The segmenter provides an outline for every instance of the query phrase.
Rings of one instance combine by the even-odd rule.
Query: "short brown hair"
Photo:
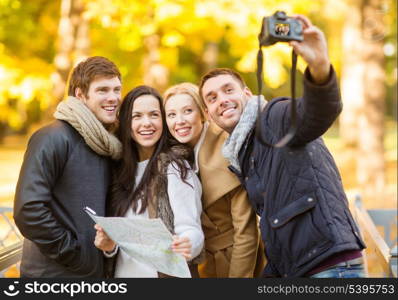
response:
[[[211,78],[221,75],[229,75],[236,79],[238,81],[242,88],[246,87],[247,86],[243,79],[239,73],[231,69],[227,68],[215,68],[217,69],[213,69],[204,75],[201,79],[201,81],[199,87],[199,92],[201,99],[204,104],[204,99],[202,93],[202,89],[205,82]]]
[[[117,77],[121,80],[120,72],[116,65],[108,59],[104,57],[98,56],[94,56],[88,58],[77,65],[73,70],[70,77],[68,91],[68,96],[76,96],[75,94],[76,88],[80,88],[85,96],[87,96],[90,84],[94,80],[99,77],[103,77],[108,78]]]
[[[185,94],[189,96],[193,99],[197,106],[198,106],[201,117],[202,122],[204,122],[207,118],[206,119],[205,107],[199,96],[199,90],[197,85],[188,82],[184,82],[173,86],[169,88],[168,88],[164,94],[163,105],[165,105],[168,99],[173,96],[183,94]]]

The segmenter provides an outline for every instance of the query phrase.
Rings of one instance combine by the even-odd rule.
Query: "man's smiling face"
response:
[[[239,121],[245,105],[252,95],[249,89],[243,86],[239,81],[229,74],[222,74],[217,76],[210,78],[204,83],[201,91],[209,116],[216,124],[227,132],[231,133]]]
[[[90,83],[88,91],[87,96],[78,88],[76,93],[76,97],[83,101],[86,105],[93,113],[96,117],[104,126],[108,126],[112,124],[116,121],[117,115],[118,110],[121,102],[121,83],[118,77],[107,78],[105,77],[99,77],[94,80]]]

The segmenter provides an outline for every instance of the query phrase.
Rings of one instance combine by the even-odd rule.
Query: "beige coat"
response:
[[[227,168],[230,163],[222,156],[221,149],[228,134],[211,122],[199,152],[199,173],[202,184],[203,192],[202,204],[203,202],[202,225],[205,236],[206,261],[199,266],[200,277],[259,277],[265,262],[256,216],[247,198],[247,194],[234,174]]]

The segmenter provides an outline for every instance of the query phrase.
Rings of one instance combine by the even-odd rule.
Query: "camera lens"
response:
[[[295,27],[294,30],[295,34],[300,35],[302,34],[302,30],[301,27]]]

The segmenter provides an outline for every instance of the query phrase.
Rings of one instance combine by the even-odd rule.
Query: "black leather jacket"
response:
[[[366,247],[360,237],[358,229],[350,213],[338,170],[331,155],[320,137],[330,127],[341,111],[342,105],[334,71],[332,71],[328,82],[320,86],[313,84],[307,69],[304,82],[304,97],[298,100],[298,129],[295,137],[287,147],[273,148],[262,145],[252,129],[239,153],[241,173],[231,166],[230,169],[236,173],[247,190],[249,199],[259,216],[261,216],[260,227],[268,261],[265,271],[265,276],[297,277],[305,274],[327,258],[337,253],[347,250],[359,250]],[[278,98],[269,102],[262,113],[261,118],[262,133],[268,143],[276,143],[287,131],[290,125],[290,100],[286,98]]]
[[[105,202],[110,180],[110,162],[108,158],[98,155],[89,148],[80,134],[66,122],[57,120],[33,134],[29,141],[20,173],[16,191],[14,206],[14,219],[19,229],[25,238],[21,266],[21,276],[28,277],[104,277],[103,253],[94,246],[95,231],[93,222],[83,210],[83,207],[88,206],[96,211],[100,216],[105,214]]]

